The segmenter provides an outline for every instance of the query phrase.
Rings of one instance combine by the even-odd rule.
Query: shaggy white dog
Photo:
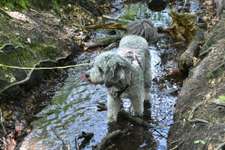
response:
[[[105,84],[108,90],[107,108],[107,112],[108,122],[117,121],[117,115],[120,110],[121,106],[121,98],[128,97],[131,101],[132,106],[134,114],[139,116],[143,116],[144,104],[144,100],[149,100],[149,94],[151,78],[150,69],[150,55],[148,49],[148,45],[147,41],[143,38],[139,36],[133,35],[129,35],[122,38],[120,42],[119,47],[116,51],[105,52],[96,57],[92,67],[86,74],[86,78],[93,84]]]

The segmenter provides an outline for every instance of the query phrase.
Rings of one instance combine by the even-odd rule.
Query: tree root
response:
[[[208,124],[210,123],[206,120],[199,118],[194,118],[194,114],[197,109],[202,105],[205,103],[203,102],[201,102],[197,104],[192,110],[189,115],[188,120],[190,123],[201,123]]]
[[[96,150],[104,150],[108,147],[106,146],[111,142],[109,141],[113,141],[111,140],[122,136],[123,135],[127,133],[127,131],[125,130],[121,131],[123,130],[116,130],[110,133],[101,140],[103,141],[99,144],[97,146],[95,149]]]
[[[197,109],[202,105],[205,103],[203,102],[199,102],[199,103],[195,105],[195,106],[191,111],[189,115],[188,120],[190,121],[194,118],[194,114]]]

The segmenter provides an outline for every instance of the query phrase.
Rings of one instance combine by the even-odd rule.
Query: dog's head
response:
[[[112,52],[105,52],[96,57],[92,67],[89,71],[86,72],[86,77],[91,83],[96,84],[104,84],[107,86],[105,87],[117,86],[120,84],[124,84],[124,81],[128,79],[126,79],[127,73],[126,75],[129,65],[129,63],[124,59],[120,56]]]

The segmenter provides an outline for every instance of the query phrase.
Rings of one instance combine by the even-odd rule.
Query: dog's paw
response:
[[[106,104],[102,102],[98,102],[97,105],[97,111],[106,111],[107,109],[107,108]]]
[[[149,100],[145,100],[144,103],[144,108],[147,109],[151,108],[151,104]]]

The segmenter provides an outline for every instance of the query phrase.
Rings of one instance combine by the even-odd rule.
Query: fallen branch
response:
[[[106,19],[108,19],[114,21],[125,23],[128,23],[132,21],[124,19],[116,18],[106,15],[101,16]]]
[[[203,102],[199,102],[199,103],[195,105],[195,106],[191,111],[189,115],[188,120],[189,121],[191,122],[193,119],[195,111],[202,105],[205,103]]]
[[[106,46],[119,40],[122,38],[122,35],[117,35],[113,36],[108,36],[104,38],[98,39],[95,41],[93,41],[85,43],[84,42],[85,46],[85,50],[92,48],[103,46]]]
[[[225,142],[223,143],[222,143],[214,150],[223,150],[225,146]]]
[[[210,70],[210,74],[213,74],[223,67],[225,66],[225,59],[223,62],[216,67],[211,71]]]
[[[128,112],[124,111],[120,111],[118,115],[119,118],[123,118],[128,121],[134,124],[135,125],[142,126],[148,128],[153,128],[152,124],[151,126],[150,124],[139,117],[131,116]],[[106,111],[107,109],[106,105],[103,103],[98,103],[97,105],[97,109],[100,111]]]
[[[118,117],[120,117],[130,122],[135,125],[141,126],[145,128],[151,129],[158,133],[161,137],[166,138],[168,137],[165,136],[159,131],[151,124],[150,124],[142,119],[138,117],[132,116],[127,112],[125,111],[120,111],[118,115]],[[98,111],[106,111],[107,109],[106,105],[103,103],[98,103],[97,108]]]
[[[199,123],[208,124],[210,123],[206,120],[198,118],[195,118],[189,121],[192,123],[196,124]]]
[[[82,63],[84,64],[69,65],[65,66],[61,66],[47,67],[35,67],[37,68],[33,67],[24,67],[9,65],[4,64],[0,64],[0,67],[3,67],[12,69],[27,70],[45,70],[60,69],[64,69],[77,67],[86,66],[90,65],[90,63]]]
[[[70,146],[67,144],[65,142],[58,134],[55,130],[55,128],[51,128],[52,131],[58,140],[61,141],[63,150],[70,150]]]
[[[6,16],[11,19],[12,18],[4,9],[0,8],[0,13]]]
[[[132,116],[128,113],[124,111],[120,111],[119,113],[119,117],[123,118],[135,125],[142,126],[148,128],[153,128],[153,126],[139,117]]]
[[[107,23],[105,24],[90,25],[85,27],[85,28],[90,30],[91,29],[112,29],[123,30],[127,30],[127,26],[119,23]]]
[[[192,110],[189,115],[188,120],[190,123],[196,123],[194,124],[199,123],[208,124],[210,123],[206,120],[199,118],[194,118],[194,114],[197,109],[202,105],[205,103],[203,102],[201,102],[197,104]]]
[[[2,128],[2,129],[5,136],[7,134],[4,124],[3,125],[4,120],[1,109],[0,110],[0,124]]]
[[[184,53],[183,52],[181,56],[180,56],[178,64],[180,69],[184,71],[188,71],[190,67],[192,67],[194,65],[194,61],[195,57],[197,57],[200,46],[204,38],[204,34],[203,31],[199,30],[200,31],[197,31],[195,36],[191,42],[188,46]]]

